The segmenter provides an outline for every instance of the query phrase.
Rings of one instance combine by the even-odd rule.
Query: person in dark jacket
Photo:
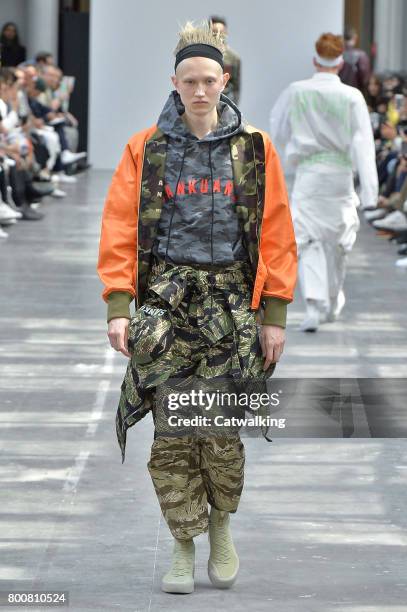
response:
[[[228,34],[226,20],[224,17],[216,16],[210,16],[209,22],[214,32],[219,32],[223,37],[225,41],[224,62],[225,66],[225,70],[230,76],[223,93],[233,101],[237,105],[239,104],[241,89],[241,59],[239,56],[226,42]]]
[[[0,37],[0,51],[1,65],[2,67],[15,66],[26,60],[26,48],[20,44],[18,30],[16,24],[12,22],[7,22],[2,29]]]
[[[344,35],[345,49],[343,53],[343,58],[344,62],[343,66],[338,74],[342,82],[346,84],[357,88],[364,93],[366,89],[371,73],[370,59],[366,52],[356,47],[358,39],[357,31],[352,27],[346,26]]]

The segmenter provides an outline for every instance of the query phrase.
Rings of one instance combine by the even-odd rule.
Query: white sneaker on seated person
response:
[[[3,201],[0,201],[0,221],[5,221],[14,220],[22,218],[22,213],[14,210],[7,204]]]
[[[387,215],[384,219],[380,220],[373,221],[373,225],[376,229],[391,230],[402,230],[407,229],[407,219],[405,214],[398,210],[397,210]]]
[[[63,151],[62,150],[60,157],[61,157],[61,161],[63,165],[67,165],[72,164],[86,157],[88,153],[84,152],[74,153],[67,149]]]
[[[61,183],[72,184],[77,183],[77,177],[68,175],[64,172],[60,172],[52,175],[52,181],[56,183]]]
[[[403,258],[397,260],[395,264],[398,267],[403,268],[407,268],[407,257],[403,257]]]
[[[51,197],[58,198],[63,198],[67,196],[67,193],[62,190],[55,188],[51,194],[50,193]]]
[[[384,208],[377,208],[373,210],[369,210],[365,212],[364,213],[365,219],[368,221],[372,221],[383,218],[387,215],[388,211]]]

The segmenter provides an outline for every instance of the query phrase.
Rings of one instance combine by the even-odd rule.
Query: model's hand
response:
[[[267,370],[272,363],[278,362],[283,351],[285,342],[285,329],[275,325],[261,325],[260,341],[265,362],[262,370]]]
[[[128,334],[129,318],[114,318],[109,321],[108,326],[108,330],[107,334],[109,338],[110,344],[115,350],[120,352],[128,357],[132,357],[128,350]]]

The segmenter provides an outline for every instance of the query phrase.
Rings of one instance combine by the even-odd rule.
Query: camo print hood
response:
[[[245,260],[249,257],[242,241],[242,233],[236,212],[233,173],[230,148],[230,138],[244,129],[241,114],[235,104],[222,94],[217,106],[218,118],[217,128],[201,139],[192,134],[180,115],[186,111],[178,93],[174,90],[170,95],[157,122],[158,127],[168,139],[165,170],[164,193],[164,203],[159,222],[153,253],[161,259],[178,264],[218,264],[226,266],[238,260]]]
[[[157,125],[163,133],[171,137],[180,140],[198,140],[198,138],[189,131],[181,116],[185,112],[185,108],[177,91],[173,90],[170,94],[158,120]],[[202,142],[213,141],[229,137],[244,130],[245,123],[240,111],[234,103],[228,98],[221,93],[220,100],[217,106],[218,116],[218,124],[216,130],[199,140]]]

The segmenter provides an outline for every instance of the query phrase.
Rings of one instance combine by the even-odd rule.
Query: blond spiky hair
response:
[[[197,25],[190,21],[188,21],[181,29],[178,34],[179,38],[179,41],[175,49],[174,54],[175,56],[179,51],[192,44],[206,44],[214,46],[223,54],[225,49],[224,36],[218,32],[213,32],[210,25],[206,20]]]

